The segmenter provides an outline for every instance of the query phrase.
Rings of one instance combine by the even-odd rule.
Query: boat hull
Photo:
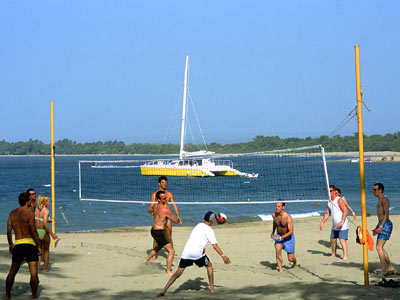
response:
[[[187,168],[169,168],[149,167],[141,167],[141,174],[144,176],[180,176],[201,177],[205,177],[209,176],[208,174],[200,170],[191,169]]]

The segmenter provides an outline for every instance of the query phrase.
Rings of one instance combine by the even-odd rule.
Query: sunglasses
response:
[[[372,191],[378,191],[380,189],[372,189]]]
[[[36,195],[36,193],[29,193],[29,195]]]

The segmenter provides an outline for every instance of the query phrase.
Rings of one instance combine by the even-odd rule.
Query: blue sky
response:
[[[398,116],[400,109],[398,92],[400,40],[399,1],[243,1],[148,1],[120,0],[16,1],[2,0],[0,6],[0,138],[9,141],[24,141],[30,138],[50,142],[50,100],[55,102],[55,140],[66,138],[80,142],[119,140],[127,142],[178,142],[185,56],[190,55],[190,91],[206,142],[226,143],[250,140],[257,135],[289,137],[300,137],[329,135],[356,105],[354,45],[360,44],[362,96],[371,112],[364,111],[364,133],[368,135],[393,133],[399,130]],[[358,129],[354,119],[337,133],[341,135],[353,135]]]

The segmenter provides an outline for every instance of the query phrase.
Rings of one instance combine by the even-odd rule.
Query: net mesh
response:
[[[126,160],[117,160],[79,161],[79,190],[80,200],[93,201],[140,203],[148,203],[151,195],[158,187],[158,177],[165,174],[168,178],[168,190],[174,193],[174,198],[177,204],[244,204],[271,203],[281,199],[286,202],[315,201],[325,201],[329,200],[328,189],[329,184],[323,148],[318,145],[316,146],[253,153],[229,155],[214,155],[206,159],[198,157],[180,159]]]

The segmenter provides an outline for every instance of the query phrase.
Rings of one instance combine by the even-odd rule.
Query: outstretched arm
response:
[[[351,211],[354,219],[356,219],[356,215],[354,211],[350,206],[347,201],[345,197],[344,196],[340,199],[342,199],[347,209]]]
[[[229,264],[231,262],[229,258],[225,255],[223,253],[221,249],[218,245],[219,244],[214,244],[212,245],[215,251],[220,255],[223,260],[225,264]]]

